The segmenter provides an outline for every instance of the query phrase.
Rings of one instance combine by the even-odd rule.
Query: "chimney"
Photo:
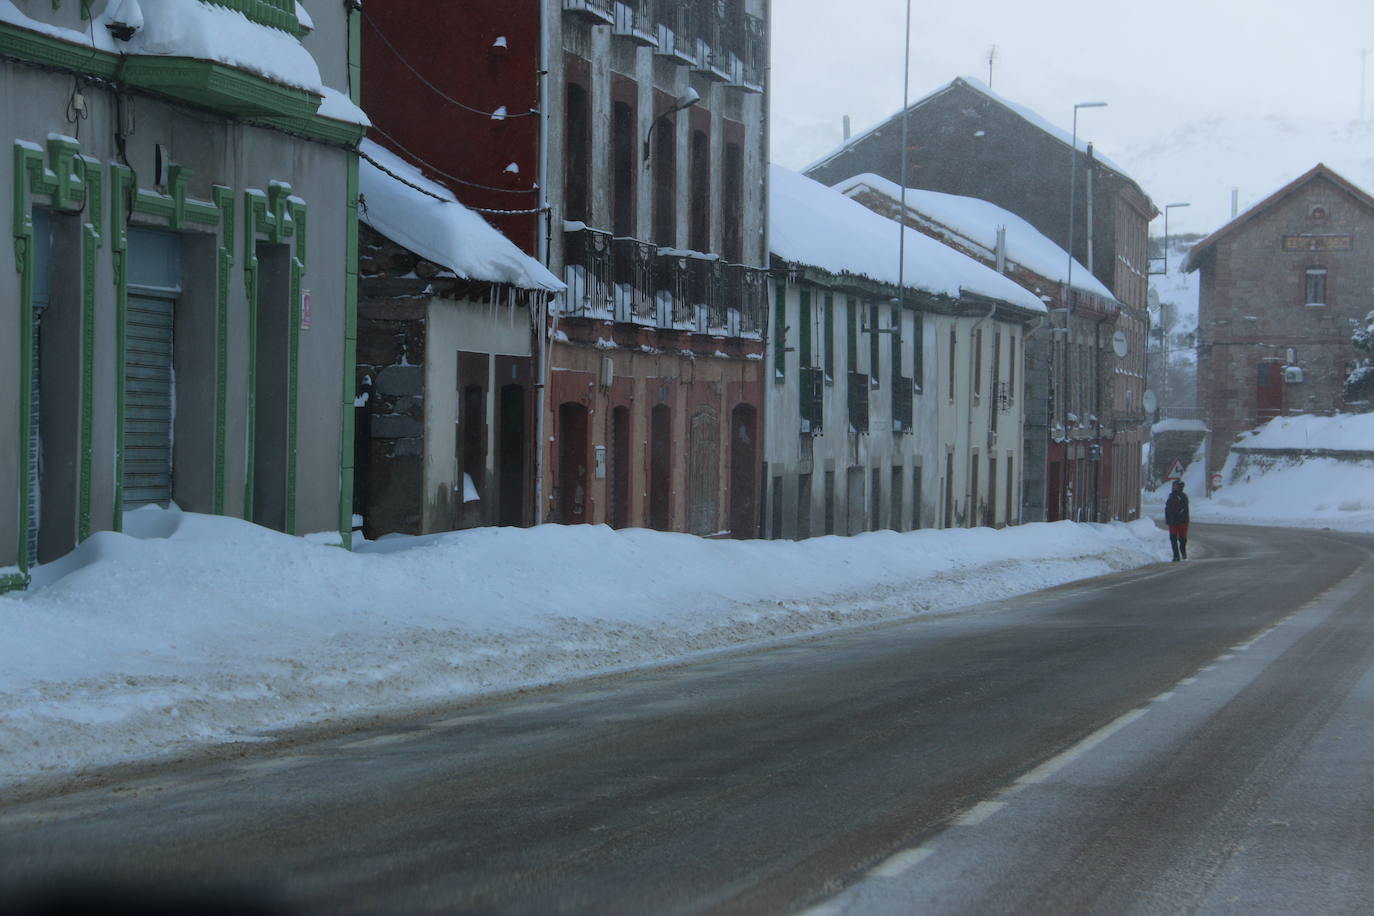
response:
[[[1233,220],[1238,214],[1238,202],[1239,188],[1232,188],[1231,193],[1231,202],[1230,215]]]
[[[850,116],[846,114],[843,117],[843,141],[849,141],[851,134],[851,127]]]

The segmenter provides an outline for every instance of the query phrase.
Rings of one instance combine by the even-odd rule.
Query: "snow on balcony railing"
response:
[[[305,30],[301,19],[298,14],[296,0],[204,0],[204,2],[236,11],[242,14],[252,22],[287,32],[298,37],[304,34]]]
[[[611,234],[588,228],[579,223],[566,223],[564,239],[564,280],[568,288],[563,295],[563,314],[590,317],[612,317],[611,253]]]

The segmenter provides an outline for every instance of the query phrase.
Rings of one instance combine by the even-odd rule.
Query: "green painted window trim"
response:
[[[811,367],[813,363],[812,342],[812,324],[811,293],[809,288],[802,287],[799,291],[799,335],[798,339],[799,367]]]
[[[285,532],[296,535],[296,504],[298,473],[299,367],[301,290],[306,261],[306,202],[293,194],[289,183],[273,182],[266,193],[258,189],[245,190],[244,278],[248,303],[248,326],[249,330],[248,371],[247,463],[244,498],[244,519],[252,521],[255,445],[255,427],[258,379],[256,362],[259,264],[256,254],[256,243],[260,235],[275,244],[291,244],[288,316],[289,325],[287,379],[287,463]]]
[[[33,229],[31,212],[35,195],[47,196],[54,211],[87,215],[82,225],[82,272],[81,441],[79,452],[78,541],[90,536],[92,496],[96,251],[104,241],[99,227],[102,221],[101,168],[97,160],[81,155],[79,142],[66,137],[49,137],[45,146],[16,140],[13,147],[13,233],[16,268],[20,274],[19,339],[21,349],[19,391],[21,405],[29,404],[32,397],[33,288]],[[27,582],[28,559],[26,547],[31,520],[28,514],[28,492],[36,471],[29,463],[28,444],[31,433],[29,410],[21,409],[19,422],[18,577]]]
[[[213,510],[216,515],[225,513],[227,453],[227,394],[230,274],[234,261],[235,206],[233,189],[222,185],[211,186],[212,201],[202,201],[187,196],[187,188],[194,171],[178,165],[169,167],[167,193],[135,187],[136,177],[130,168],[116,163],[110,166],[111,206],[110,230],[116,306],[116,434],[113,531],[122,531],[123,511],[123,471],[125,447],[125,386],[127,334],[127,229],[133,215],[159,222],[164,228],[182,232],[189,224],[215,228],[217,235],[215,417],[214,431]]]

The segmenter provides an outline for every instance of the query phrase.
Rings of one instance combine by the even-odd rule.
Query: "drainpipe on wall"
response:
[[[551,211],[547,193],[549,169],[549,125],[548,84],[550,35],[548,4],[545,0],[539,11],[538,91],[539,104],[537,220],[544,220],[543,230],[536,224],[538,261],[550,267],[552,226]],[[550,294],[540,295],[537,310],[535,428],[533,502],[532,525],[542,524],[544,513],[543,485],[546,444],[546,386],[550,375],[548,367],[549,338],[548,323]]]
[[[970,375],[970,393],[979,390],[976,376],[979,360],[974,357],[972,349],[975,340],[978,340],[979,349],[982,349],[981,340],[974,334],[981,331],[984,324],[993,317],[997,307],[995,302],[989,304],[989,312],[980,318],[970,327],[969,338],[971,350],[969,363]],[[974,445],[972,435],[974,410],[971,400],[967,411],[966,437],[968,451],[965,461],[971,461]],[[968,520],[972,526],[976,526],[978,511],[977,493],[971,493],[972,475],[969,476],[970,496],[968,504]],[[984,452],[992,451],[985,437],[984,444]],[[991,403],[992,393],[988,392],[989,403]],[[983,400],[980,394],[980,405]]]
[[[1094,163],[1094,143],[1088,142],[1086,151],[1087,167],[1085,179],[1086,191],[1086,268],[1089,274],[1093,276],[1094,266]]]

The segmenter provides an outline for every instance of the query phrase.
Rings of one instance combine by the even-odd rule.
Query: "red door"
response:
[[[1260,422],[1268,421],[1280,415],[1283,410],[1283,401],[1284,383],[1281,363],[1274,361],[1258,362],[1256,397],[1257,417]]]

